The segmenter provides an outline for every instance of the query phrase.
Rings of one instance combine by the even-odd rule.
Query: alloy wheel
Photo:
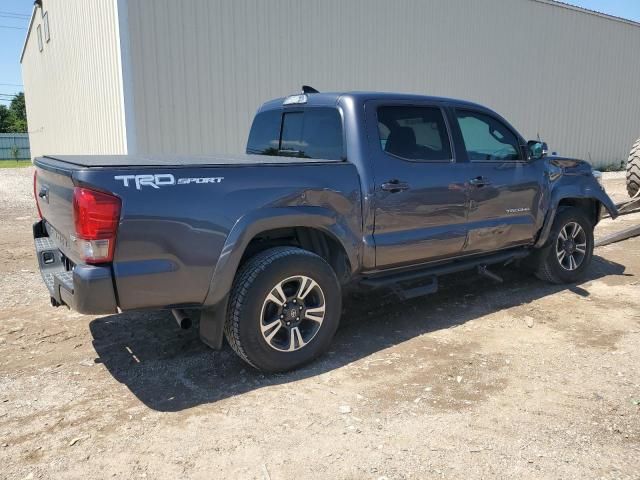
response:
[[[587,250],[587,237],[583,228],[576,222],[568,222],[560,231],[556,243],[556,255],[559,263],[562,268],[568,271],[573,271],[579,268],[585,258]]]
[[[263,338],[270,347],[276,350],[284,352],[292,352],[301,349],[313,339],[321,328],[325,315],[325,296],[319,284],[309,276],[297,275],[285,279],[277,283],[266,296],[261,309],[260,327]]]

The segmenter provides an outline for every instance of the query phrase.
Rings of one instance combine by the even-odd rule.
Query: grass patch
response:
[[[32,165],[32,164],[31,160],[0,160],[0,168],[12,168],[27,167]]]
[[[625,162],[623,160],[623,162],[608,164],[595,169],[603,172],[613,172],[625,170],[626,168]]]

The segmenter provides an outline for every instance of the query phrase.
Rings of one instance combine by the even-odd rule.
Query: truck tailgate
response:
[[[44,168],[36,162],[36,170],[34,182],[34,191],[37,204],[45,223],[46,228],[50,238],[63,254],[75,262],[80,259],[74,257],[74,253],[69,244],[71,234],[74,232],[73,207],[72,203],[74,186],[71,169],[55,168]]]

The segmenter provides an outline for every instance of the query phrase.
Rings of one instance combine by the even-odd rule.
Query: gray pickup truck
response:
[[[267,102],[255,115],[245,156],[45,156],[35,160],[34,192],[41,218],[33,227],[38,262],[54,306],[64,305],[86,314],[103,314],[142,309],[171,309],[179,324],[186,327],[194,315],[199,317],[200,337],[211,347],[220,349],[224,335],[234,350],[251,365],[267,372],[291,370],[319,356],[328,346],[339,324],[344,287],[369,288],[391,287],[404,299],[436,291],[440,275],[468,269],[496,278],[487,266],[515,262],[532,269],[540,278],[556,283],[575,282],[589,266],[593,251],[593,230],[605,209],[614,218],[617,209],[593,175],[590,165],[580,160],[548,157],[545,143],[524,140],[503,118],[485,107],[463,101],[422,96],[360,92],[323,94],[305,87],[304,93]]]

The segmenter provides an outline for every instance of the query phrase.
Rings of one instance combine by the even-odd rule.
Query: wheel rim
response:
[[[311,278],[303,275],[297,275],[285,279],[276,284],[267,295],[262,305],[260,321],[260,327],[263,338],[270,347],[276,350],[284,352],[291,352],[299,350],[312,341],[320,329],[325,317],[325,296],[319,284]]]
[[[586,256],[587,248],[587,238],[585,230],[576,222],[568,222],[560,231],[556,243],[556,255],[559,263],[562,268],[568,271],[573,271],[579,268],[582,264]]]

